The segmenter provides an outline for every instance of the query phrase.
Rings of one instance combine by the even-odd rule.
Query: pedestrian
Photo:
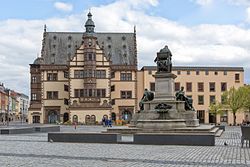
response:
[[[102,123],[103,127],[107,126],[105,124],[106,119],[105,121],[105,117],[102,118]]]
[[[111,117],[108,121],[108,127],[112,127],[112,120]]]
[[[75,131],[77,127],[77,123],[75,122],[74,122],[74,127]]]

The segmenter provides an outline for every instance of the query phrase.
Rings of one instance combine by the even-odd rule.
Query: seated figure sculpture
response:
[[[144,92],[143,96],[140,102],[139,103],[140,111],[144,110],[144,106],[143,102],[150,101],[152,101],[154,98],[154,93],[150,91],[147,90],[149,89],[145,89]]]
[[[185,103],[185,110],[194,110],[193,105],[192,106],[193,101],[192,98],[190,98],[186,96],[185,97],[184,87],[181,87],[181,90],[177,91],[176,94],[176,100],[179,101],[184,101]]]

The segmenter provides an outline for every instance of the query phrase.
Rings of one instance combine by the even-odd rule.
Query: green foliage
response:
[[[224,106],[230,109],[234,116],[234,125],[236,125],[236,113],[240,111],[240,109],[244,107],[245,99],[246,95],[245,94],[245,88],[243,87],[239,87],[241,88],[235,89],[233,86],[230,90],[223,93],[223,99],[225,100],[223,104],[224,104]]]
[[[244,88],[244,105],[243,103],[244,108],[248,110],[249,113],[250,111],[250,85],[246,86],[244,86],[243,90]]]
[[[215,115],[220,114],[224,113],[223,112],[223,105],[217,101],[214,103],[210,104],[209,108],[209,112]]]

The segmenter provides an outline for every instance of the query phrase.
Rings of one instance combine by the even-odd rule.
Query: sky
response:
[[[91,10],[96,27],[95,32],[133,32],[135,25],[137,36],[137,46],[139,69],[143,66],[154,65],[153,61],[158,51],[167,44],[173,55],[173,65],[201,66],[217,66],[244,67],[245,73],[245,83],[250,83],[250,0],[70,0],[1,0],[0,5],[0,83],[4,83],[5,87],[21,92],[29,95],[30,78],[29,67],[41,52],[44,23],[47,25],[47,31],[60,32],[62,31],[85,32],[84,26],[87,16],[88,11]]]

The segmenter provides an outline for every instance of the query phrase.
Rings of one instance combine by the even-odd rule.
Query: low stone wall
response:
[[[48,133],[48,141],[58,142],[81,143],[116,143],[117,141],[117,134],[103,133]]]
[[[29,133],[33,133],[34,131],[33,127],[24,127],[22,128],[8,128],[0,129],[1,134],[20,134]]]
[[[51,142],[51,141],[56,142],[66,142],[71,143],[69,142],[80,143],[109,143],[118,144],[116,143],[123,144],[121,143],[128,144],[134,144],[157,145],[181,145],[204,146],[214,146],[215,144],[215,138],[214,134],[177,134],[171,133],[173,134],[145,133],[128,134],[110,133],[48,133],[48,141]]]
[[[20,127],[11,127],[1,128],[0,130],[0,134],[22,134],[29,133],[42,132],[40,133],[45,132],[43,133],[50,132],[60,132],[60,126],[56,125],[50,125],[46,126],[42,125],[40,126],[36,126]]]
[[[60,132],[60,126],[37,126],[39,127],[34,127],[34,131],[37,132]]]

